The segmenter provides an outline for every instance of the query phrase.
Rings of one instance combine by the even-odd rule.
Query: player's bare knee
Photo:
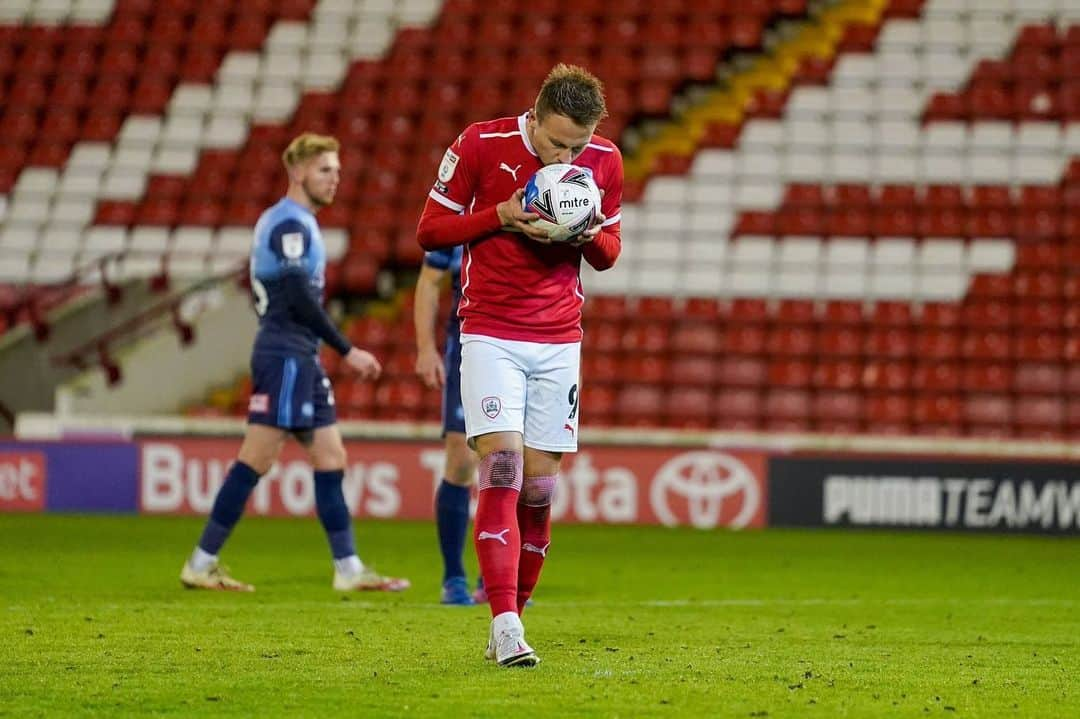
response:
[[[340,469],[344,469],[346,464],[347,458],[346,453],[343,448],[313,447],[311,453],[311,463],[316,470],[323,470],[328,471]]]
[[[477,466],[474,462],[460,464],[448,464],[445,473],[446,480],[451,484],[462,487],[470,487],[475,483]]]
[[[445,471],[445,477],[448,482],[457,486],[468,487],[472,485],[475,481],[477,470],[477,459],[473,453],[470,452],[463,457],[456,457],[448,456]]]
[[[521,493],[518,503],[534,507],[543,507],[551,504],[557,481],[557,475],[549,475],[545,476],[524,477]]]
[[[508,450],[499,450],[488,454],[482,458],[480,465],[480,490],[499,487],[521,490],[523,479],[523,458],[520,453]]]
[[[269,472],[276,457],[276,453],[260,452],[250,450],[252,449],[242,447],[237,456],[237,460],[252,468],[251,469],[260,477]]]

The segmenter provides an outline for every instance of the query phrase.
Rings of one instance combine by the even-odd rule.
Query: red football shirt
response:
[[[601,211],[607,217],[597,238],[581,247],[536,242],[516,232],[503,231],[494,206],[508,199],[516,189],[523,188],[533,173],[543,166],[526,133],[526,115],[471,124],[445,153],[418,227],[419,242],[428,250],[465,243],[461,273],[462,298],[459,307],[462,332],[511,340],[550,343],[581,341],[581,308],[584,298],[579,275],[582,256],[599,271],[612,266],[620,251],[619,223],[623,177],[622,157],[617,147],[607,139],[595,135],[573,164],[591,169],[598,187],[604,192]],[[431,219],[460,214],[469,218],[455,218],[453,231]]]

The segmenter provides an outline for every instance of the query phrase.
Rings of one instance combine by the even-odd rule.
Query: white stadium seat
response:
[[[197,166],[198,158],[197,148],[189,145],[173,146],[162,144],[158,148],[150,165],[150,170],[155,174],[180,175],[187,175],[193,172]]]
[[[169,250],[171,243],[171,234],[169,229],[162,227],[146,227],[135,227],[130,234],[130,252],[134,254],[151,256],[164,254]]]
[[[195,255],[206,255],[213,248],[215,232],[209,227],[185,227],[173,229],[171,240],[171,250],[174,254]]]
[[[226,54],[217,72],[216,79],[218,84],[228,84],[234,82],[245,82],[249,83],[257,77],[260,67],[260,54],[253,52],[232,51]],[[203,108],[208,110],[208,104]]]
[[[870,263],[877,272],[900,268],[909,269],[914,265],[915,255],[915,244],[912,238],[880,238],[872,246],[870,254]]]
[[[824,263],[830,270],[860,274],[864,272],[869,259],[869,242],[866,237],[860,238],[834,238],[825,244],[823,254]]]
[[[161,118],[144,115],[133,115],[126,118],[123,123],[118,138],[118,145],[134,147],[152,147],[156,142],[160,134],[162,122]]]
[[[146,150],[146,160],[142,166],[134,165],[127,166],[119,165],[110,168],[104,176],[100,194],[104,198],[120,200],[132,200],[137,199],[143,195],[147,182],[146,174],[142,169],[148,164],[151,152]]]
[[[253,228],[242,227],[224,227],[217,232],[216,252],[229,256],[247,256],[251,250],[253,239]]]
[[[962,270],[966,265],[966,249],[964,241],[958,238],[936,238],[932,239],[926,239],[919,245],[917,255],[917,262],[922,272],[932,272],[936,271],[949,272]]]

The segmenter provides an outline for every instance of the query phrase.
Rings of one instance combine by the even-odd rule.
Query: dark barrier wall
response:
[[[796,457],[771,457],[768,466],[769,526],[813,526],[880,527],[988,531],[1005,532],[1080,533],[1080,465],[1074,463],[1000,460],[958,460],[954,458]]]

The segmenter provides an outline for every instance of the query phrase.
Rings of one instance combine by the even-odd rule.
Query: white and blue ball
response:
[[[567,242],[575,239],[592,224],[600,208],[601,198],[599,190],[589,170],[570,164],[552,164],[539,169],[529,180],[526,186],[523,200],[524,210],[540,216],[530,224],[548,231],[550,239],[554,242]]]

